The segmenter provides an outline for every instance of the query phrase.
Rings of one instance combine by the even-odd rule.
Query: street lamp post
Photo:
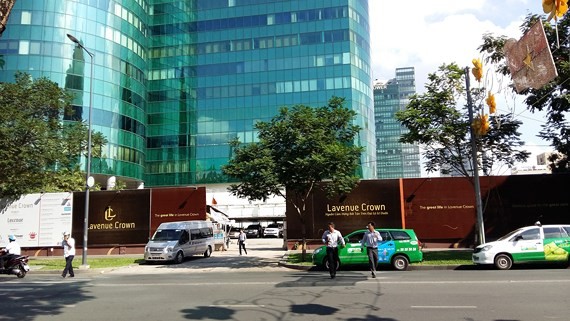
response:
[[[93,60],[94,54],[92,53],[81,44],[78,39],[67,33],[67,37],[90,56],[90,62],[91,66],[90,73],[90,89],[89,102],[88,125],[88,132],[87,153],[85,197],[84,222],[83,248],[82,255],[82,266],[88,269],[87,260],[88,225],[90,193],[90,188],[92,185],[92,181],[90,181],[91,169],[92,147],[92,111],[93,89]]]

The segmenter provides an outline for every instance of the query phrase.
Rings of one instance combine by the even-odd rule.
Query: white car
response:
[[[480,245],[475,248],[472,257],[473,263],[478,264],[493,264],[497,269],[504,270],[510,269],[513,263],[545,263],[549,262],[556,263],[568,263],[570,248],[570,225],[542,225],[538,222],[533,226],[529,226],[521,228],[511,232],[495,241]]]
[[[281,229],[280,229],[278,224],[269,224],[265,229],[263,235],[265,237],[271,236],[276,237],[280,237],[281,235]]]

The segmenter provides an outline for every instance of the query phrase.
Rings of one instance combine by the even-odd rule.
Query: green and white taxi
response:
[[[504,270],[510,269],[514,263],[561,263],[568,262],[570,247],[570,225],[542,225],[538,222],[533,226],[523,227],[511,232],[495,241],[483,244],[476,247],[472,256],[473,263],[478,264],[493,264],[497,269]]]
[[[412,229],[376,229],[380,234],[383,240],[378,244],[379,264],[390,264],[395,270],[406,270],[410,263],[421,262],[423,258],[421,243]],[[356,265],[368,266],[368,259],[366,251],[360,243],[367,229],[362,229],[350,233],[344,237],[346,246],[339,249],[339,256],[340,262],[337,270],[341,266]],[[313,264],[319,267],[328,269],[328,261],[326,255],[326,246],[322,246],[314,250],[312,257]]]

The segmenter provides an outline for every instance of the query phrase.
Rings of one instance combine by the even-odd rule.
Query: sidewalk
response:
[[[204,258],[200,256],[188,258],[181,264],[162,263],[158,264],[132,264],[128,266],[107,268],[76,269],[78,274],[102,274],[106,273],[129,274],[156,274],[172,272],[181,273],[196,273],[216,271],[253,271],[260,272],[286,268],[297,270],[316,270],[316,266],[300,264],[293,264],[286,262],[290,253],[301,253],[301,250],[282,250],[282,239],[254,239],[247,242],[248,254],[240,255],[235,240],[227,251],[215,251],[210,258]],[[409,264],[409,270],[449,270],[463,268],[459,265],[425,265]],[[128,255],[90,255],[87,259],[87,265],[91,258],[113,257],[143,258],[143,254],[137,255],[130,254]],[[37,274],[60,274],[61,270],[42,270],[32,265],[30,273]],[[77,256],[74,263],[81,264],[82,256]],[[309,259],[313,250],[307,250],[306,254]],[[63,260],[63,257],[49,257],[55,260]],[[426,249],[423,251],[438,250],[443,249]],[[32,262],[37,257],[31,257]],[[459,249],[448,249],[454,251]]]

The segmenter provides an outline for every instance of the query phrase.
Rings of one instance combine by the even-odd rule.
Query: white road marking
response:
[[[334,281],[324,278],[315,277],[314,279],[305,279],[301,280],[287,279],[278,281],[238,282],[185,282],[169,283],[165,282],[157,283],[150,282],[140,283],[95,283],[93,279],[86,283],[80,284],[83,286],[108,287],[136,287],[159,286],[211,286],[218,287],[221,285],[265,285],[294,284],[300,287],[305,286],[327,286],[341,283],[348,282],[357,286],[360,284],[370,284],[391,285],[406,284],[415,285],[435,285],[440,284],[444,285],[457,284],[551,284],[570,283],[570,279],[527,280],[487,280],[425,281],[407,281],[367,280],[361,281],[348,278],[337,277]],[[60,284],[73,285],[77,282],[47,281],[15,282],[10,281],[3,283],[3,288],[0,288],[0,292],[13,291],[13,289],[6,289],[5,286],[17,285],[20,290],[27,286],[38,285],[49,285]]]
[[[476,306],[410,306],[411,308],[416,309],[475,309],[478,307]]]
[[[242,304],[239,304],[235,305],[209,305],[209,307],[217,307],[234,308],[262,308],[266,306],[264,305],[252,305]]]

